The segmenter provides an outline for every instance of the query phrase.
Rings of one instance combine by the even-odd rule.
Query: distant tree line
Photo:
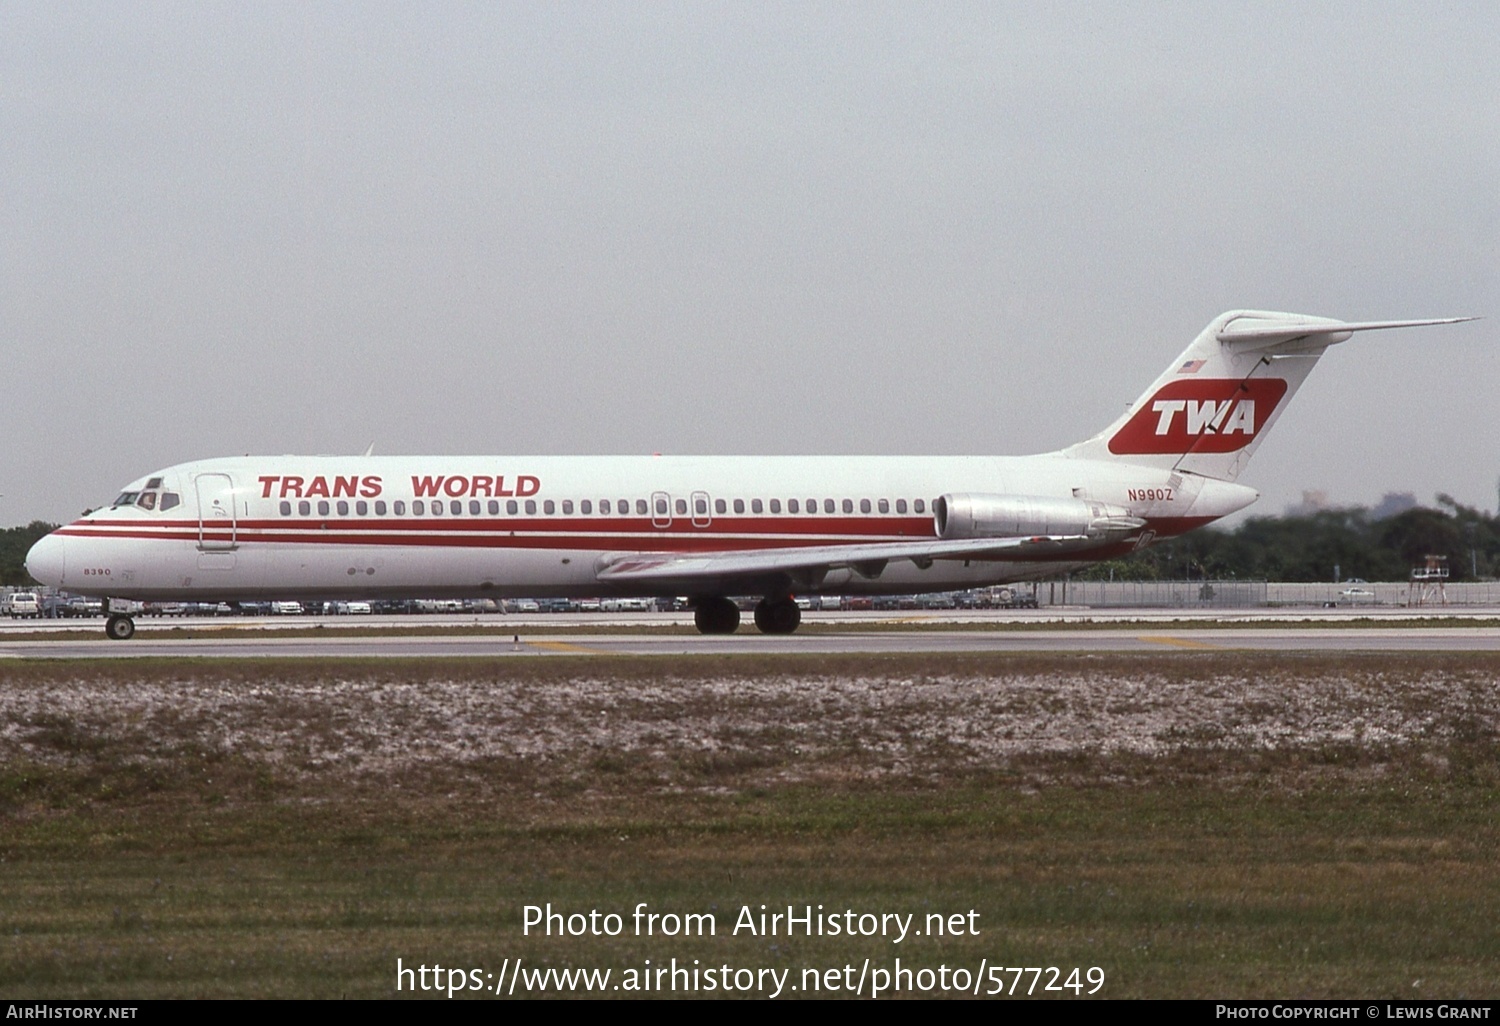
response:
[[[1402,581],[1431,554],[1447,556],[1451,581],[1494,579],[1500,571],[1500,518],[1462,505],[1446,495],[1437,496],[1440,508],[1413,508],[1379,520],[1366,508],[1324,510],[1305,515],[1251,518],[1232,531],[1199,530],[1117,560],[1096,564],[1073,575],[1078,578],[1127,580],[1184,579],[1260,579],[1294,582],[1317,582],[1361,578],[1370,581]]]
[[[1340,580],[1401,581],[1430,554],[1447,555],[1451,581],[1500,577],[1500,518],[1462,505],[1446,495],[1437,496],[1440,508],[1415,508],[1378,520],[1365,508],[1325,510],[1306,515],[1250,518],[1233,531],[1200,530],[1119,559],[1096,564],[1074,575],[1086,579],[1149,580],[1164,579],[1260,579],[1295,582],[1333,581],[1336,570]],[[24,570],[24,558],[31,545],[58,525],[35,520],[29,525],[0,530],[0,585],[23,586],[34,584]]]
[[[0,585],[27,586],[35,583],[24,570],[24,562],[27,552],[36,541],[55,529],[58,525],[34,520],[28,526],[0,529]]]

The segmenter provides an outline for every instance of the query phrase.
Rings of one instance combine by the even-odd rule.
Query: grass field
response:
[[[395,996],[397,963],[502,973],[503,967],[611,969],[611,986],[651,964],[787,971],[787,986],[804,985],[803,969],[926,967],[1034,966],[1104,970],[1103,997],[1493,997],[1500,993],[1500,656],[1278,656],[1154,652],[1140,656],[586,658],[426,661],[19,662],[0,664],[0,993],[8,997]],[[892,938],[732,934],[741,906],[904,914],[976,914],[977,935]],[[560,912],[619,912],[619,937],[523,935],[523,906],[552,904]],[[715,915],[714,937],[635,937],[630,912],[643,901],[651,912]]]

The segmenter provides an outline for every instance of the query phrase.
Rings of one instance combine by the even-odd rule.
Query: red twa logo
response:
[[[1285,395],[1288,383],[1280,378],[1248,380],[1216,379],[1172,381],[1158,390],[1108,442],[1109,451],[1116,454],[1146,454],[1223,453],[1239,450],[1249,444]]]

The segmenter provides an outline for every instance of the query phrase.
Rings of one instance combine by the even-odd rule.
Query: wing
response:
[[[908,560],[924,568],[936,560],[1043,560],[1102,545],[1105,540],[1078,534],[1003,538],[940,540],[691,553],[623,554],[604,558],[596,572],[599,582],[620,585],[643,585],[675,591],[730,593],[817,586],[831,570],[846,568],[867,579],[877,579],[891,561]]]

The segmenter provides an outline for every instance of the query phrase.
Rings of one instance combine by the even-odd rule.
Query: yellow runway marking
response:
[[[553,652],[573,654],[608,655],[613,654],[608,651],[560,641],[525,641],[520,644]]]
[[[1209,650],[1220,651],[1224,650],[1222,646],[1186,639],[1161,636],[1141,636],[1139,640],[1147,642],[1191,649]]]

